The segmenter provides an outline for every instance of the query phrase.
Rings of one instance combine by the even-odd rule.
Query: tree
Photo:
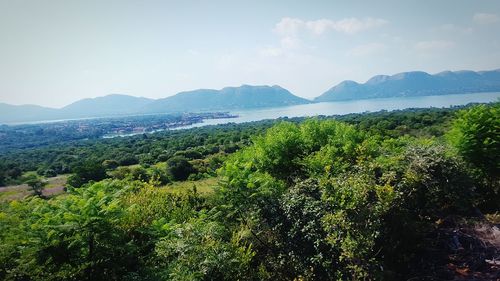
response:
[[[168,165],[167,169],[170,174],[173,178],[175,180],[181,180],[179,181],[186,180],[189,176],[190,174],[195,172],[195,171],[192,165],[185,157],[179,156],[174,156],[167,161],[167,165]]]
[[[107,178],[107,174],[105,169],[101,163],[90,161],[88,161],[74,168],[74,174],[68,178],[68,184],[74,187],[80,187],[84,184],[90,181],[99,181]]]
[[[145,168],[141,166],[137,166],[139,167],[135,167],[131,168],[131,174],[133,179],[136,180],[145,181],[143,182],[148,182],[150,178]]]
[[[116,169],[119,165],[119,163],[115,160],[104,160],[102,164],[104,168],[108,170],[112,170]]]
[[[29,172],[31,173],[27,173],[24,177],[24,182],[30,186],[30,188],[34,193],[34,195],[41,197],[44,189],[47,184],[47,183],[44,179],[33,172]]]

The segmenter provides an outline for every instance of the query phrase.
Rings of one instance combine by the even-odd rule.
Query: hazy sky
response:
[[[420,70],[435,73],[444,70],[486,70],[500,68],[500,0],[396,1],[214,1],[182,1],[30,0],[0,0],[0,102],[15,104],[36,104],[54,107],[60,107],[79,99],[117,93],[156,98],[166,97],[181,91],[202,88],[219,88],[244,84],[277,84],[302,97],[313,98],[343,80],[365,81],[375,74],[392,74],[403,71]]]

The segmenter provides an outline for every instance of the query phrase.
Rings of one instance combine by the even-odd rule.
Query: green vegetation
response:
[[[8,191],[4,191],[0,192],[0,200],[3,200],[5,198],[9,198],[10,196],[18,194],[19,192],[15,190],[6,190]]]
[[[73,127],[65,128],[56,127],[52,129],[37,125],[29,125],[27,131],[11,134],[10,129],[3,132],[9,136],[7,143],[0,140],[0,186],[22,183],[21,174],[30,171],[36,171],[40,176],[51,177],[56,175],[72,173],[90,163],[101,164],[106,170],[111,170],[118,166],[126,166],[140,164],[145,167],[166,161],[174,156],[183,156],[189,160],[202,160],[192,164],[201,170],[192,177],[204,177],[215,174],[215,170],[219,167],[226,155],[234,152],[240,148],[248,145],[253,137],[261,134],[280,120],[267,120],[243,124],[230,124],[177,131],[167,131],[124,138],[98,139],[96,135],[88,140],[79,140],[83,137]],[[431,136],[442,136],[458,108],[450,109],[421,109],[363,114],[352,114],[341,116],[334,116],[337,120],[356,125],[360,129],[370,134],[394,137],[405,135],[430,137]],[[303,122],[304,118],[286,119],[292,122]],[[110,126],[105,119],[99,126]],[[17,149],[12,149],[12,144],[16,144]]]
[[[33,190],[34,195],[38,196],[42,196],[42,193],[47,184],[45,180],[35,173],[31,172],[24,175],[24,181],[30,188],[32,192]]]
[[[51,177],[58,174],[66,174],[71,173],[77,175],[72,178],[74,186],[79,186],[91,180],[96,181],[108,176],[103,174],[103,170],[112,170],[119,166],[127,166],[139,164],[146,168],[152,165],[165,162],[176,156],[183,157],[189,160],[201,160],[191,163],[201,170],[193,171],[199,178],[215,174],[215,170],[219,167],[225,155],[233,152],[249,143],[252,136],[262,133],[265,129],[272,125],[271,120],[253,124],[237,125],[232,124],[181,131],[169,131],[124,138],[102,139],[70,142],[62,144],[56,142],[35,148],[27,148],[9,151],[0,155],[0,185],[17,184],[22,182],[21,176],[24,172],[35,171],[42,176]],[[16,141],[21,144],[23,140],[20,136]]]
[[[498,173],[499,103],[460,110],[432,109],[344,116],[335,120],[328,118],[298,119],[275,122],[223,126],[157,135],[99,142],[43,150],[48,156],[72,152],[87,153],[90,160],[73,167],[66,194],[46,199],[35,196],[0,204],[0,279],[7,280],[405,280],[415,277],[414,269],[424,264],[422,251],[437,222],[450,216],[469,217],[479,210],[500,211],[500,201],[490,200],[499,196]],[[26,158],[31,152],[24,151],[16,154],[25,167],[45,166],[48,162]],[[129,166],[123,166],[122,157],[136,158],[140,164]],[[126,147],[130,148],[126,157],[119,152]],[[61,158],[58,165],[72,165],[77,162],[66,163]],[[12,161],[14,153],[3,157]]]
[[[447,136],[460,155],[471,165],[468,167],[476,173],[476,178],[483,179],[479,186],[484,194],[488,194],[480,206],[491,211],[497,211],[498,203],[500,200],[500,187],[499,183],[500,177],[500,102],[491,106],[483,105],[477,106],[468,110],[460,111],[457,118],[454,120],[452,129]]]
[[[491,178],[497,178],[500,174],[500,162],[498,158],[500,154],[500,129],[500,102],[492,106],[480,105],[465,111],[461,111],[458,118],[453,122],[453,128],[450,133],[449,137],[454,146],[458,149],[461,155],[472,164],[476,166],[486,173]]]

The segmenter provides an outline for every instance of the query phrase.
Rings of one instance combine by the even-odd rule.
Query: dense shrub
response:
[[[4,280],[77,280],[87,279],[92,280],[122,280],[128,271],[134,270],[137,265],[137,258],[134,245],[129,243],[130,239],[120,227],[118,223],[122,217],[125,210],[121,208],[118,199],[120,195],[119,190],[126,188],[127,184],[116,182],[100,182],[83,189],[73,190],[69,195],[55,198],[48,201],[32,197],[25,205],[15,201],[8,206],[3,206],[0,219],[2,227],[0,236],[3,240],[0,258],[0,278]]]
[[[91,181],[99,181],[105,179],[107,176],[106,170],[102,164],[98,162],[90,160],[84,163],[73,168],[74,174],[68,178],[68,184],[74,187],[80,187],[85,184]]]
[[[453,123],[452,129],[448,135],[448,137],[454,146],[458,149],[459,153],[471,163],[480,168],[488,175],[493,178],[500,176],[500,162],[499,158],[500,152],[500,102],[492,105],[480,105],[458,112],[458,116]]]
[[[167,168],[168,172],[172,177],[175,180],[186,180],[189,176],[190,174],[195,172],[195,171],[192,165],[185,157],[179,156],[174,156],[167,161]]]
[[[156,245],[155,250],[159,264],[162,269],[159,274],[165,280],[244,280],[248,279],[252,273],[250,270],[250,265],[253,255],[251,247],[239,242],[237,237],[230,234],[224,226],[214,221],[206,220],[203,216],[199,218],[193,218],[184,223],[172,223],[166,224],[161,227],[163,234],[159,241]]]

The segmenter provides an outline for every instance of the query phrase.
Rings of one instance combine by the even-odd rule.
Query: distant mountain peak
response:
[[[410,72],[404,72],[400,73],[390,76],[391,81],[392,80],[396,80],[409,79],[415,78],[430,77],[431,75],[425,72],[421,71],[412,71]]]
[[[272,86],[262,85],[257,86],[244,84],[238,87],[226,87],[219,90],[207,89],[201,89],[179,93],[173,96],[158,100],[146,106],[142,112],[153,113],[176,112],[187,112],[229,110],[280,106],[310,103],[311,101],[298,97],[292,94],[287,90],[277,85]]]
[[[141,97],[137,97],[129,95],[117,93],[113,93],[104,96],[96,97],[94,99],[111,98],[143,98]]]
[[[386,75],[377,75],[375,76],[374,76],[365,83],[368,84],[376,84],[384,82],[390,79],[390,76]]]
[[[83,99],[70,104],[60,109],[64,116],[71,116],[75,118],[109,116],[130,114],[137,113],[146,105],[154,101],[151,99],[120,94],[112,94],[104,96]]]
[[[500,91],[500,71],[498,70],[476,72],[468,70],[454,71],[444,71],[434,75],[421,71],[414,71],[398,73],[392,76],[382,75],[378,75],[373,77],[363,84],[359,84],[355,82],[347,80],[340,83],[316,98],[315,101],[332,101],[377,98],[405,96],[415,96],[438,95],[464,93]]]

